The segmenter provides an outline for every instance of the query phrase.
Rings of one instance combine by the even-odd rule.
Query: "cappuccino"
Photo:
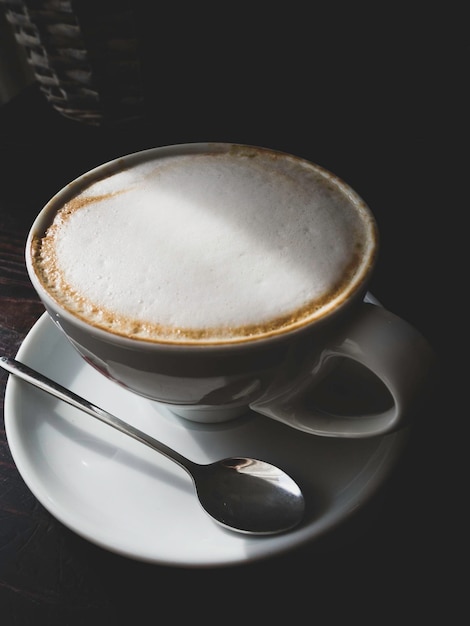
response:
[[[111,333],[145,341],[193,344],[238,342],[285,332],[324,316],[363,288],[375,259],[377,241],[375,221],[366,205],[346,184],[316,165],[294,156],[255,147],[221,144],[192,145],[169,151],[146,151],[113,162],[82,177],[73,191],[59,205],[58,196],[49,203],[54,207],[46,229],[32,238],[33,269],[48,294],[72,315]]]

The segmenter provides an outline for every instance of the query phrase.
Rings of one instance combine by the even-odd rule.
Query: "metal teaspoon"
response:
[[[305,508],[304,497],[298,485],[283,471],[269,463],[255,459],[243,457],[228,458],[208,464],[198,464],[186,458],[169,447],[70,391],[27,366],[11,358],[0,356],[0,366],[12,374],[66,402],[153,449],[174,461],[187,471],[191,476],[200,502],[205,511],[216,521],[224,527],[246,534],[266,535],[278,533],[292,529],[302,520]]]

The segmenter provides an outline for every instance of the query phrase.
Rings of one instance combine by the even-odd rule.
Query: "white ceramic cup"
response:
[[[48,202],[32,225],[26,245],[26,262],[29,276],[49,315],[85,359],[110,379],[136,393],[169,406],[175,414],[197,422],[213,423],[235,418],[250,409],[311,434],[342,437],[367,437],[387,433],[407,425],[428,381],[433,364],[433,353],[423,336],[407,322],[365,298],[377,255],[378,237],[374,216],[359,196],[335,175],[304,159],[263,148],[217,143],[166,146],[132,154],[102,165],[71,182]],[[389,401],[381,408],[356,414],[315,405],[315,392],[326,378],[335,376],[336,367],[344,358],[363,367],[381,382]],[[67,222],[71,214],[78,224],[63,231],[57,224]],[[226,302],[235,320],[224,321]],[[160,323],[159,314],[178,321]],[[161,313],[152,310],[154,304],[162,305]]]

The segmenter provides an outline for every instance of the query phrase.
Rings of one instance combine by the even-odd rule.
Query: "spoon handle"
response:
[[[191,461],[171,448],[88,401],[38,372],[22,363],[6,356],[0,356],[0,366],[10,373],[69,404],[81,410],[123,433],[144,444],[176,462],[192,476],[192,473],[199,465]]]

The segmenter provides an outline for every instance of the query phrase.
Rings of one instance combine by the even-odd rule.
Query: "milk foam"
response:
[[[317,314],[336,296],[361,277],[368,254],[363,250],[373,228],[371,216],[359,201],[355,211],[351,207],[352,199],[348,190],[312,165],[289,157],[260,152],[253,158],[242,152],[235,153],[176,155],[138,164],[90,184],[58,211],[44,238],[34,241],[36,269],[49,292],[70,311],[96,325],[118,333],[151,340],[184,341],[234,340],[298,323],[303,317]]]

